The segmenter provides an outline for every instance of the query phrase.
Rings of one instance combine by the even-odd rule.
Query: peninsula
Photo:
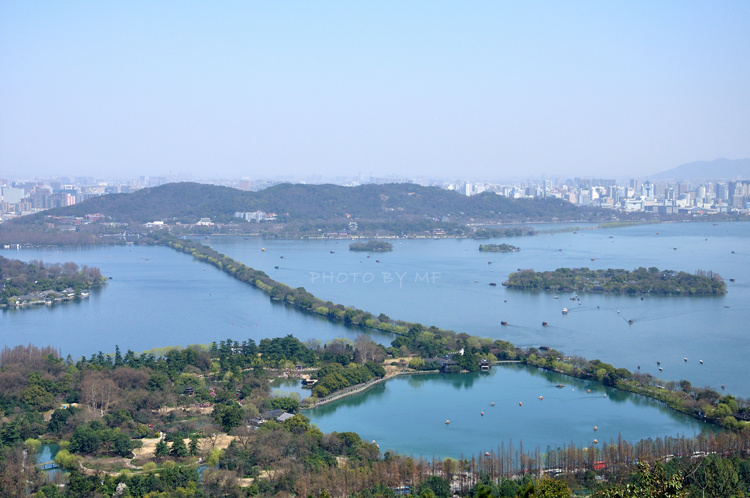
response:
[[[50,304],[87,296],[89,289],[103,285],[105,279],[98,268],[84,266],[80,268],[74,262],[67,262],[63,264],[46,264],[41,261],[33,260],[28,263],[0,256],[0,308],[9,307],[20,307],[38,304]]]

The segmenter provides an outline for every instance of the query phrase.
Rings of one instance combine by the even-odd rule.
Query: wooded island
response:
[[[365,243],[352,243],[348,246],[350,251],[370,252],[387,252],[393,250],[393,244],[384,241],[378,240],[371,240]]]
[[[504,253],[521,251],[519,247],[508,244],[503,243],[501,244],[483,244],[479,246],[479,252],[500,252]]]
[[[726,293],[726,285],[721,276],[715,273],[698,270],[694,275],[684,272],[677,272],[670,270],[660,270],[654,267],[648,268],[640,267],[632,271],[621,269],[591,270],[587,268],[560,268],[553,271],[537,272],[530,268],[511,273],[503,285],[515,289],[529,289],[559,292],[581,292],[674,295],[722,295]]]

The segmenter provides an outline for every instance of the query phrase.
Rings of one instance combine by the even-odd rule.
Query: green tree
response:
[[[190,456],[196,456],[198,455],[199,447],[199,441],[197,435],[191,435],[190,438],[190,442],[188,446],[188,452]]]
[[[215,422],[220,425],[225,432],[228,432],[232,429],[239,426],[242,422],[243,416],[242,408],[238,405],[233,403],[228,405],[214,405],[213,417]]]
[[[188,456],[189,452],[187,447],[182,437],[178,437],[173,440],[172,446],[169,453],[173,456],[178,457],[184,457]]]
[[[168,455],[169,453],[169,447],[165,440],[163,439],[162,439],[156,443],[155,448],[155,456],[158,457],[163,457]]]
[[[449,498],[453,495],[449,482],[440,476],[431,476],[420,483],[417,489],[417,493],[421,496],[428,490],[430,490],[436,498]]]
[[[114,435],[112,442],[112,449],[115,454],[124,458],[129,457],[131,453],[134,446],[133,442],[128,435],[119,432]]]
[[[623,486],[616,486],[593,494],[591,498],[684,498],[688,496],[688,491],[683,488],[683,480],[682,475],[678,473],[668,477],[663,466],[657,465],[652,468],[649,464],[643,462],[639,464],[639,470],[634,483],[629,483]]]
[[[90,454],[95,452],[100,449],[102,442],[101,438],[97,432],[90,427],[84,426],[78,426],[75,430],[70,440],[70,444],[68,448],[70,452],[77,453]]]

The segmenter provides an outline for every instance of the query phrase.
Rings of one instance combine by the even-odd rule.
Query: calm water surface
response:
[[[673,223],[604,230],[587,230],[485,241],[465,240],[395,240],[393,252],[368,254],[348,251],[348,241],[303,241],[230,238],[211,238],[211,246],[294,287],[301,286],[321,298],[402,319],[508,341],[520,346],[550,346],[568,354],[601,359],[614,365],[676,381],[686,379],[699,386],[726,387],[727,392],[750,397],[750,364],[746,360],[746,336],[750,319],[750,223]],[[581,301],[569,301],[570,295],[512,290],[501,286],[509,273],[522,267],[549,271],[561,267],[618,268],[633,269],[639,266],[690,272],[700,269],[718,272],[727,281],[728,293],[720,297],[686,297],[581,295]],[[520,252],[504,254],[478,252],[479,243],[509,243],[522,248]],[[564,306],[571,310],[565,317],[560,313]],[[500,321],[507,321],[510,326],[500,327]]]
[[[376,440],[382,451],[393,448],[396,452],[426,456],[459,457],[497,449],[501,443],[518,445],[522,443],[527,450],[538,447],[543,451],[548,447],[556,448],[566,444],[591,445],[596,438],[600,443],[616,441],[619,435],[631,441],[657,436],[692,436],[708,427],[704,424],[666,408],[659,403],[593,383],[569,378],[518,365],[493,367],[492,372],[456,375],[437,374],[396,377],[361,394],[303,412],[325,432],[350,430],[359,433],[363,438]],[[554,387],[564,382],[565,388]]]
[[[70,353],[73,357],[88,356],[98,351],[113,352],[117,344],[124,353],[128,348],[138,352],[153,348],[174,345],[204,344],[229,338],[240,341],[293,334],[303,341],[312,338],[327,340],[339,337],[355,338],[360,332],[318,317],[290,311],[285,305],[271,302],[267,296],[208,265],[194,261],[191,257],[163,247],[129,247],[118,246],[71,249],[41,249],[0,252],[5,257],[25,260],[40,259],[47,263],[73,261],[78,264],[99,267],[104,275],[112,278],[105,287],[93,292],[88,299],[47,307],[0,310],[0,334],[3,344],[10,346],[32,344],[59,348],[64,356]],[[390,334],[376,334],[374,339],[390,343]]]

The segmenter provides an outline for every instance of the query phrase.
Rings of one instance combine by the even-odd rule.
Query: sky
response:
[[[396,176],[485,180],[561,177],[625,178],[657,173],[691,161],[750,157],[750,1],[734,1],[406,1],[229,1],[25,2],[0,0],[0,177],[63,176],[135,177],[164,175],[255,179],[279,176]]]

